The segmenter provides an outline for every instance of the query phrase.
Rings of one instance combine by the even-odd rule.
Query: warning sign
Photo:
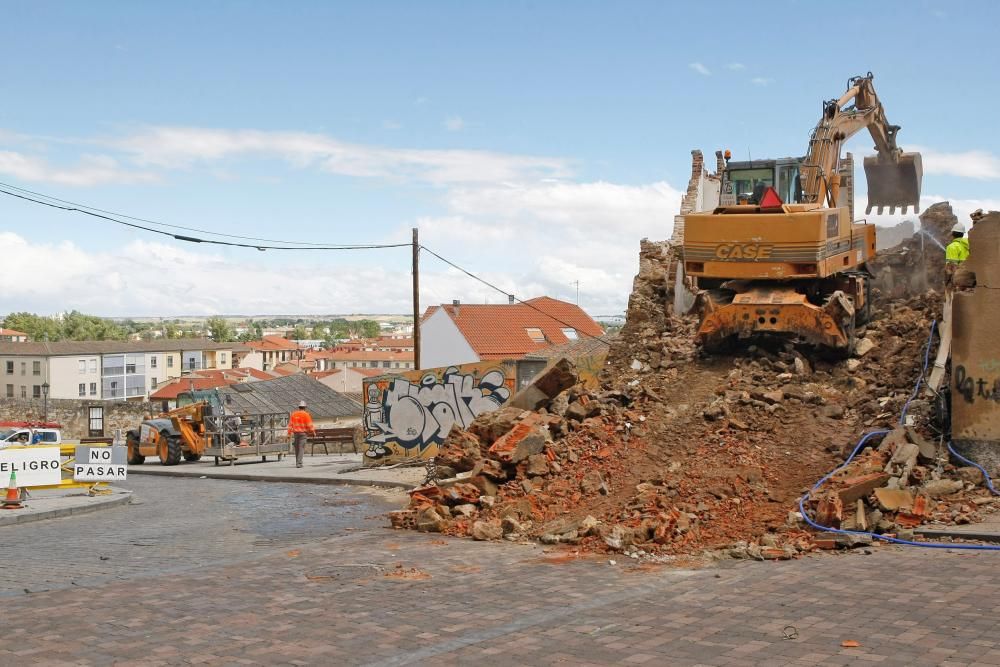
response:
[[[76,451],[76,461],[73,467],[75,481],[121,481],[126,479],[127,469],[127,455],[126,448],[121,446],[107,447],[77,446]]]
[[[12,472],[16,473],[18,486],[36,486],[57,485],[61,482],[60,461],[60,449],[56,447],[36,447],[18,449],[10,449],[0,450],[0,481],[5,488]]]

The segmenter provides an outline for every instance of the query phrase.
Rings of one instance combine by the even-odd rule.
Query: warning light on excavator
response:
[[[731,151],[727,148],[724,152],[724,158],[727,163],[731,158]]]
[[[773,186],[768,186],[762,196],[759,206],[762,208],[780,208],[783,204],[783,202]]]

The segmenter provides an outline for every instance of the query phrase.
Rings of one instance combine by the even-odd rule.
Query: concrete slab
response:
[[[994,520],[980,523],[951,526],[926,526],[914,529],[914,533],[930,539],[935,539],[945,537],[993,542],[1000,542],[1000,521]]]
[[[112,488],[112,493],[106,495],[90,496],[84,491],[75,490],[69,491],[48,490],[31,492],[31,497],[25,500],[23,509],[15,510],[0,510],[0,527],[10,525],[20,524],[47,519],[71,516],[112,508],[129,503],[132,497],[132,492],[127,490]]]
[[[408,489],[416,488],[424,479],[426,472],[424,466],[385,469],[379,468],[367,468],[360,470],[352,470],[362,464],[362,455],[351,453],[326,455],[306,456],[303,468],[296,468],[293,457],[286,456],[279,461],[270,459],[264,463],[256,458],[237,462],[233,465],[224,464],[216,466],[213,461],[183,462],[174,466],[161,466],[157,457],[148,457],[143,465],[129,465],[129,475],[150,475],[255,481],[320,484],[393,487]]]

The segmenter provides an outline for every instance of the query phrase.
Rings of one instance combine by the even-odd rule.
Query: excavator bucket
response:
[[[871,214],[873,207],[881,215],[886,207],[890,214],[895,213],[898,206],[903,214],[912,205],[915,213],[919,211],[919,206],[922,178],[922,162],[920,153],[901,153],[896,161],[882,160],[877,156],[867,157],[863,160],[868,188],[868,204],[865,212]]]

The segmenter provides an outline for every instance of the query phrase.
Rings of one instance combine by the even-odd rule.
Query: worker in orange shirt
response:
[[[307,434],[315,435],[316,434],[313,422],[310,413],[306,411],[306,402],[301,400],[297,410],[291,413],[288,426],[288,435],[293,437],[293,443],[297,468],[303,467],[304,450],[307,443]]]

